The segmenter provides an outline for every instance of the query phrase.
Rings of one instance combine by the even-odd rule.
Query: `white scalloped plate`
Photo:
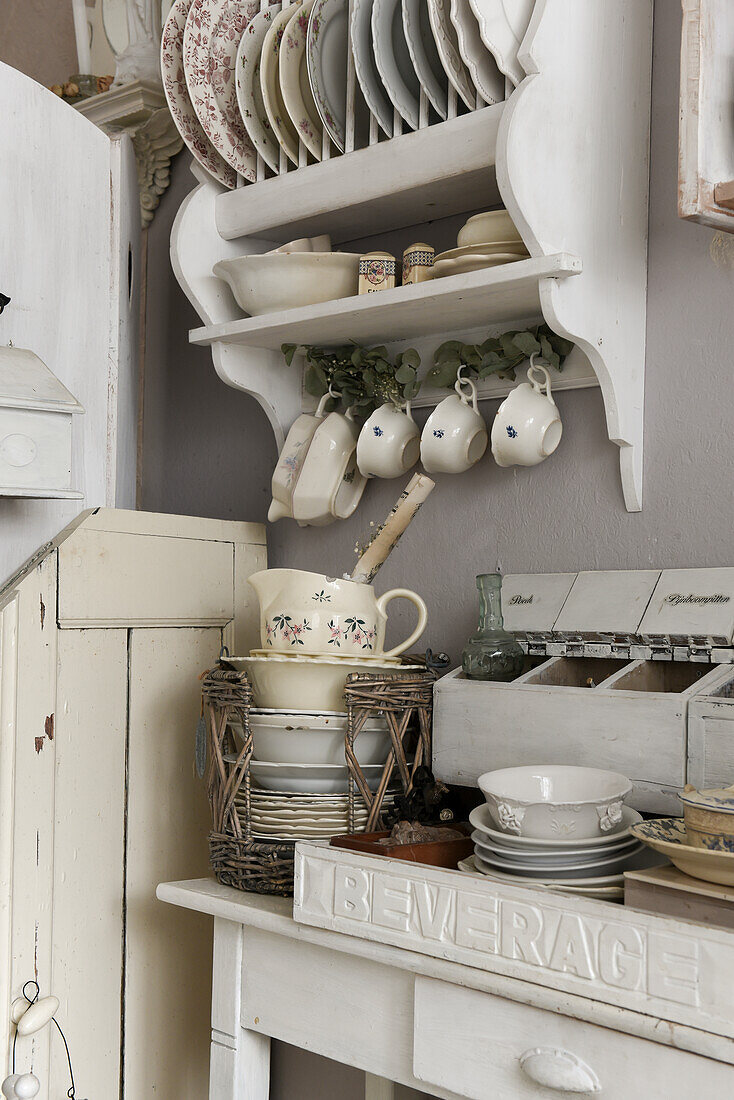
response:
[[[476,105],[476,91],[459,52],[457,35],[449,14],[449,0],[427,0],[430,25],[441,62],[449,80],[468,108],[472,111]]]
[[[402,0],[402,12],[404,31],[411,60],[421,85],[428,99],[440,117],[445,120],[447,116],[448,104],[448,81],[440,59],[431,27],[428,10],[424,0]]]
[[[186,19],[193,0],[175,0],[163,28],[161,43],[161,66],[164,91],[173,120],[187,147],[199,164],[224,186],[231,189],[236,185],[236,174],[230,165],[221,157],[208,138],[193,108],[185,78],[183,62],[183,42]]]
[[[414,129],[419,129],[419,116],[420,83],[412,62],[406,39],[403,25],[401,0],[374,0],[371,19],[372,41],[377,68],[388,96],[401,117]]]
[[[305,51],[309,16],[315,0],[305,0],[301,7],[295,12],[285,27],[279,51],[279,77],[284,105],[300,137],[313,157],[320,162],[322,155],[323,129],[309,81]]]
[[[518,59],[518,51],[526,32],[533,12],[535,0],[469,0],[471,7],[478,22],[482,41],[492,53],[500,70],[516,85],[522,81],[526,74]]]
[[[482,41],[477,20],[469,4],[469,0],[450,0],[450,18],[456,30],[460,54],[466,65],[477,91],[488,104],[500,102],[504,99],[505,79],[494,58]]]
[[[380,78],[375,59],[372,42],[371,23],[373,0],[353,0],[351,19],[351,40],[356,76],[368,107],[387,137],[393,136],[393,107]]]
[[[499,843],[531,851],[563,851],[573,848],[586,850],[590,849],[597,850],[614,844],[630,834],[631,827],[642,821],[642,816],[635,810],[627,805],[623,805],[621,827],[602,836],[584,838],[582,843],[578,838],[530,838],[500,831],[494,828],[487,804],[483,803],[471,810],[469,820],[473,827]]]
[[[194,108],[207,135],[221,156],[245,179],[254,181],[256,177],[256,151],[244,126],[237,102],[235,75],[237,48],[247,26],[259,9],[258,0],[193,0],[186,22],[184,34],[184,72]]]
[[[310,15],[306,48],[308,74],[315,103],[325,129],[340,152],[345,151],[346,135],[347,55],[348,47],[348,0],[316,0]]]
[[[236,57],[236,90],[239,109],[246,129],[255,147],[270,168],[277,172],[279,167],[279,147],[265,109],[260,81],[261,50],[273,18],[282,10],[280,0],[256,14],[249,24],[241,40]]]
[[[297,133],[283,101],[279,77],[279,52],[285,27],[295,13],[301,6],[301,0],[296,0],[274,17],[263,44],[260,71],[261,90],[266,111],[272,130],[279,144],[293,164],[298,165],[299,159],[299,146]]]

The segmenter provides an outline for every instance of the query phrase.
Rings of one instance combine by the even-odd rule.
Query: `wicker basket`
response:
[[[204,675],[202,691],[207,735],[206,780],[212,815],[212,830],[209,836],[210,864],[219,883],[250,892],[290,896],[293,892],[295,841],[253,839],[251,821],[250,762],[254,751],[250,720],[252,694],[246,674],[227,667],[226,661]],[[391,777],[397,769],[404,793],[409,791],[416,768],[430,762],[432,689],[435,676],[430,672],[382,678],[370,675],[351,675],[346,685],[348,729],[345,741],[345,755],[349,770],[348,817],[350,832],[355,831],[355,800],[361,798],[370,813],[364,831],[373,831],[380,821],[380,813]],[[388,723],[392,745],[377,792],[370,791],[354,752],[354,741],[369,716],[383,716]],[[415,741],[415,754],[412,764],[407,763],[407,746]],[[239,749],[231,726],[239,727],[243,741]]]

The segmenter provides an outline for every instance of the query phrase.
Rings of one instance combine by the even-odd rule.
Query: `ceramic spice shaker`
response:
[[[396,261],[394,256],[386,252],[373,252],[361,256],[359,262],[359,284],[358,291],[360,295],[381,291],[394,288],[396,284]]]
[[[406,285],[419,283],[433,279],[433,267],[435,251],[432,246],[420,242],[411,245],[404,250],[402,264],[402,284]]]

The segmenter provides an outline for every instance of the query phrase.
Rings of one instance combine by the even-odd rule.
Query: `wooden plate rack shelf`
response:
[[[435,344],[452,337],[470,338],[542,321],[577,345],[554,380],[557,389],[601,386],[609,438],[619,447],[622,487],[628,511],[642,507],[642,484],[652,0],[538,0],[519,57],[527,77],[503,101],[460,114],[451,95],[448,120],[435,122],[423,100],[419,130],[384,138],[373,124],[367,146],[353,148],[351,119],[361,94],[349,74],[347,152],[309,164],[303,150],[297,167],[282,163],[278,175],[260,166],[257,181],[228,192],[195,167],[199,184],[181,206],[172,232],[171,253],[176,276],[203,323],[190,334],[193,343],[211,347],[216,371],[225,382],[256,397],[268,415],[279,445],[302,405],[300,371],[285,364],[279,350],[281,342],[333,344],[356,341],[418,346],[426,363]],[[391,247],[391,234],[413,227],[412,239],[432,239],[431,222],[502,204],[511,212],[531,257],[510,265],[373,295],[243,319],[227,288],[211,274],[213,264],[223,258],[263,252],[292,238],[329,232],[335,247]],[[480,398],[502,397],[511,384],[493,379],[482,384]],[[414,404],[433,404],[446,394],[424,390]]]

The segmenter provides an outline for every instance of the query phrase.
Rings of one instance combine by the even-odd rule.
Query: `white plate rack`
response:
[[[388,137],[381,130],[375,118],[369,111],[357,79],[352,48],[351,33],[353,4],[350,0],[349,9],[348,32],[346,104],[346,137],[344,154],[334,145],[324,127],[321,157],[322,162],[354,151],[359,148],[397,139],[405,132],[411,132],[409,125],[405,123],[397,110],[393,111],[392,136]],[[260,155],[257,156],[256,169],[257,183],[277,175],[296,172],[314,162],[303,141],[299,138],[299,164],[294,166],[281,147],[280,151],[278,173],[273,172]],[[421,88],[419,104],[419,131],[440,121],[430,104],[425,92]],[[448,93],[447,120],[453,119],[467,110],[451,83],[447,79]],[[355,125],[355,115],[360,108],[370,118],[368,140],[360,144]],[[479,110],[487,105],[478,92],[474,110]],[[247,180],[238,176],[238,186],[250,186]],[[269,5],[268,0],[261,0],[260,11],[265,10]],[[512,89],[512,83],[507,80],[507,95]]]
[[[652,0],[605,0],[604,5],[589,5],[586,0],[538,0],[518,58],[528,76],[500,102],[467,111],[450,96],[448,120],[435,121],[423,95],[418,130],[406,132],[397,118],[393,137],[381,136],[373,122],[366,147],[354,145],[354,102],[361,94],[350,64],[347,143],[344,155],[329,146],[321,163],[310,163],[303,147],[297,168],[282,159],[277,175],[260,164],[257,181],[227,192],[195,167],[200,184],[183,203],[172,232],[171,252],[175,273],[204,325],[190,333],[193,343],[211,347],[216,372],[227,383],[256,397],[270,418],[279,446],[302,405],[299,370],[282,362],[281,342],[337,344],[351,340],[419,347],[427,364],[431,349],[448,337],[473,338],[542,321],[577,345],[555,383],[557,389],[601,386],[609,439],[619,447],[623,494],[628,511],[641,509],[646,301],[649,128],[652,25]],[[294,238],[329,232],[336,248],[367,240],[399,253],[391,235],[412,227],[411,239],[433,239],[432,222],[502,204],[510,211],[531,256],[510,265],[371,295],[244,319],[226,287],[210,273],[215,261],[265,251]],[[481,398],[502,397],[512,384],[492,379],[482,386]],[[423,404],[446,395],[421,393]]]

